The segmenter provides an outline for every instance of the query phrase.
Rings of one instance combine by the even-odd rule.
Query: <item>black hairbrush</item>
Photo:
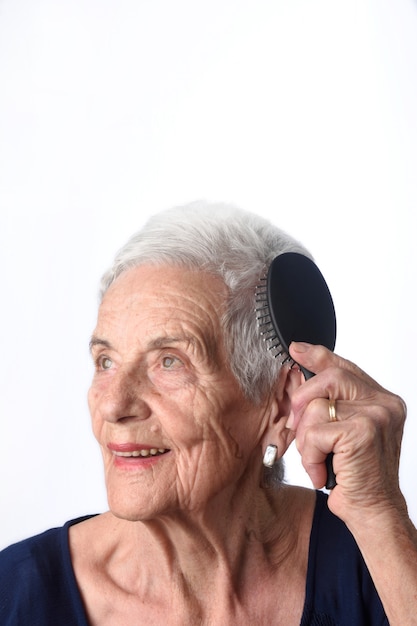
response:
[[[314,262],[303,254],[288,252],[277,256],[271,263],[266,276],[261,280],[262,284],[256,288],[256,311],[260,333],[273,357],[280,359],[282,363],[295,363],[289,354],[289,345],[295,340],[324,346],[333,351],[336,339],[336,320],[333,302],[329,289],[320,271]],[[325,488],[331,489],[337,484],[332,465],[333,454],[329,454],[326,463],[328,476]],[[311,378],[314,374],[299,365],[306,379]]]

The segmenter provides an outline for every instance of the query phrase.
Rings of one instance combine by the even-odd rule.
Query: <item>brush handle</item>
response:
[[[327,477],[326,485],[326,489],[330,490],[332,489],[337,485],[336,476],[334,472],[333,465],[333,459],[334,453],[332,452],[327,455],[326,459]]]
[[[329,490],[333,489],[337,485],[336,476],[333,467],[333,459],[334,453],[332,452],[327,455],[325,463],[326,463],[327,474],[327,478],[325,487]],[[301,366],[299,366],[304,376],[305,380],[312,378],[315,374],[312,372]]]

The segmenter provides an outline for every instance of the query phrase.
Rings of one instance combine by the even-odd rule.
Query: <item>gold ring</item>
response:
[[[329,399],[329,421],[332,422],[338,421],[337,415],[336,412],[336,400],[332,399]]]

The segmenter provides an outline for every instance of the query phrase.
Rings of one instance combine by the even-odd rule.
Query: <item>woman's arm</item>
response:
[[[290,351],[296,362],[317,374],[297,389],[292,398],[292,410],[287,426],[295,431],[297,447],[302,457],[303,465],[317,488],[322,488],[326,481],[325,459],[329,452],[334,452],[333,463],[338,483],[329,496],[329,508],[346,523],[355,538],[367,565],[391,625],[417,624],[417,531],[409,518],[405,501],[399,487],[398,473],[401,441],[406,413],[405,404],[399,397],[387,391],[356,366],[320,346],[310,346],[306,344],[292,344]],[[336,399],[336,421],[331,421],[328,398]]]

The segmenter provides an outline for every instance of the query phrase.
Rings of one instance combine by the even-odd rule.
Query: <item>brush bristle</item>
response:
[[[279,359],[282,365],[285,363],[295,364],[293,360],[283,347],[279,339],[271,317],[267,293],[267,279],[265,276],[256,288],[255,293],[255,312],[257,320],[257,324],[260,335],[265,344],[266,348],[273,357]]]

